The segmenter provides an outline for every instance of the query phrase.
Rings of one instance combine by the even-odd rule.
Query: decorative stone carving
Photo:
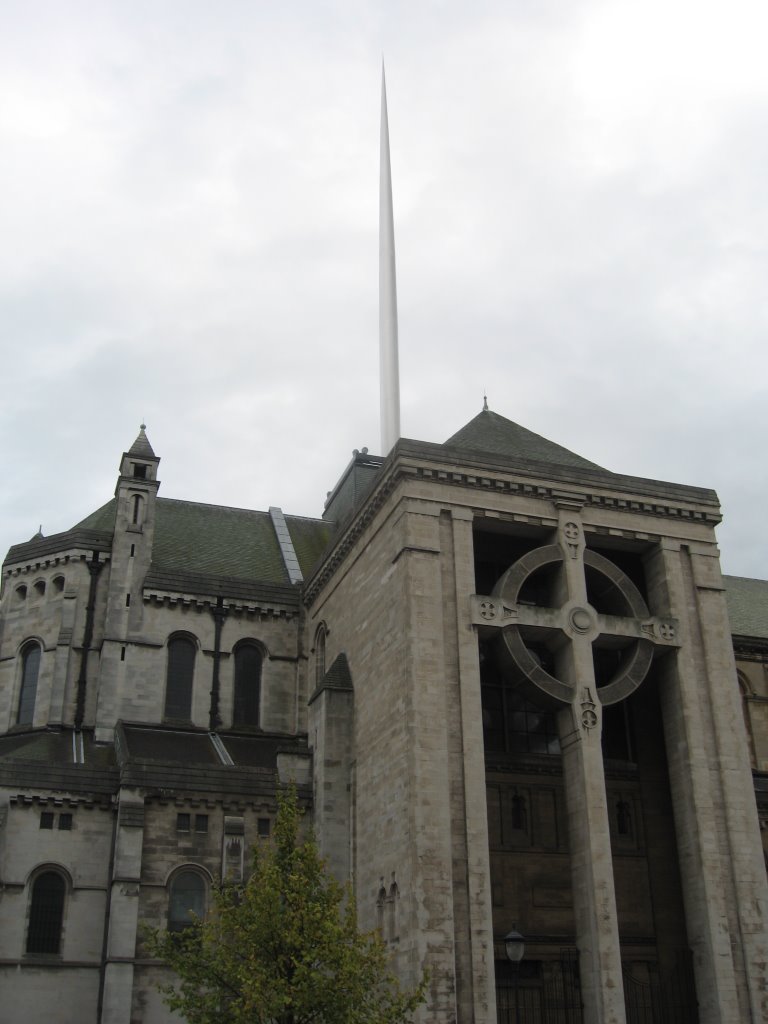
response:
[[[551,672],[532,649],[537,643],[555,651],[562,647],[562,637],[577,646],[587,645],[581,656],[591,661],[591,648],[624,648],[624,655],[615,674],[598,689],[600,705],[609,705],[625,699],[640,685],[650,666],[655,646],[677,646],[675,621],[651,616],[642,595],[628,576],[606,557],[578,543],[575,565],[570,541],[582,537],[580,527],[570,519],[562,528],[563,543],[544,546],[527,553],[502,575],[490,596],[474,595],[472,604],[473,624],[499,629],[501,634],[500,651],[516,681],[533,701],[555,710],[574,701],[574,683]],[[520,593],[529,579],[540,571],[559,573],[561,582],[556,592],[565,594],[565,600],[558,608],[519,602]],[[588,601],[586,571],[601,579],[623,610],[623,614],[610,614],[596,610]]]

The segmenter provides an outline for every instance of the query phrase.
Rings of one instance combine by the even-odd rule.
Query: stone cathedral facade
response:
[[[401,439],[385,459],[357,450],[316,520],[159,497],[158,461],[143,429],[121,460],[114,498],[65,533],[15,545],[3,563],[0,608],[0,991],[7,1024],[160,1024],[171,1019],[155,989],[165,970],[143,950],[141,923],[181,930],[193,913],[204,914],[213,882],[246,876],[251,846],[268,841],[280,786],[293,779],[332,871],[354,883],[363,928],[379,928],[406,983],[428,966],[431,992],[421,1019],[438,1024],[582,1024],[757,1024],[768,1019],[765,828],[768,817],[768,583],[721,576],[714,531],[721,514],[714,491],[611,473],[486,409],[443,445]],[[525,955],[516,973],[505,959],[503,938],[513,927],[525,936]]]

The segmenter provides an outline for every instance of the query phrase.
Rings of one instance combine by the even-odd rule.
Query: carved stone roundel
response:
[[[573,600],[564,592],[564,585],[554,588],[562,603],[559,607],[531,606],[529,601],[520,601],[521,592],[533,575],[541,570],[558,572],[565,557],[561,546],[554,544],[541,547],[527,553],[502,575],[493,590],[494,597],[501,598],[505,606],[518,609],[517,621],[506,625],[501,632],[498,647],[505,671],[510,672],[522,690],[534,701],[556,710],[574,700],[576,682],[594,682],[590,680],[565,681],[553,674],[552,665],[545,666],[535,649],[536,645],[556,651],[566,643],[592,645],[606,649],[620,648],[622,652],[618,666],[611,677],[601,685],[597,683],[600,701],[604,706],[616,703],[628,697],[645,678],[653,656],[654,643],[637,635],[640,631],[640,622],[650,616],[645,601],[634,583],[613,562],[589,548],[583,554],[584,569],[609,590],[620,607],[620,614],[603,614],[582,600]]]

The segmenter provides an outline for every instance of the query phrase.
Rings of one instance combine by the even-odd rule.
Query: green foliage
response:
[[[414,992],[402,992],[389,968],[387,951],[377,933],[359,933],[351,891],[339,885],[327,872],[312,838],[299,839],[299,808],[294,790],[281,799],[272,843],[254,850],[254,870],[245,886],[222,885],[214,891],[212,907],[205,921],[196,921],[181,933],[150,932],[147,943],[151,953],[164,961],[178,975],[179,983],[161,989],[166,1003],[192,1024],[404,1024],[424,1000],[425,980]]]

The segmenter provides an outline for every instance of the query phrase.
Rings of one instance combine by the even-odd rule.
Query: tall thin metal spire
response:
[[[379,313],[381,453],[387,455],[400,436],[400,414],[398,332],[394,229],[386,87],[384,65],[382,59],[381,127],[380,144],[380,210],[379,239]]]

